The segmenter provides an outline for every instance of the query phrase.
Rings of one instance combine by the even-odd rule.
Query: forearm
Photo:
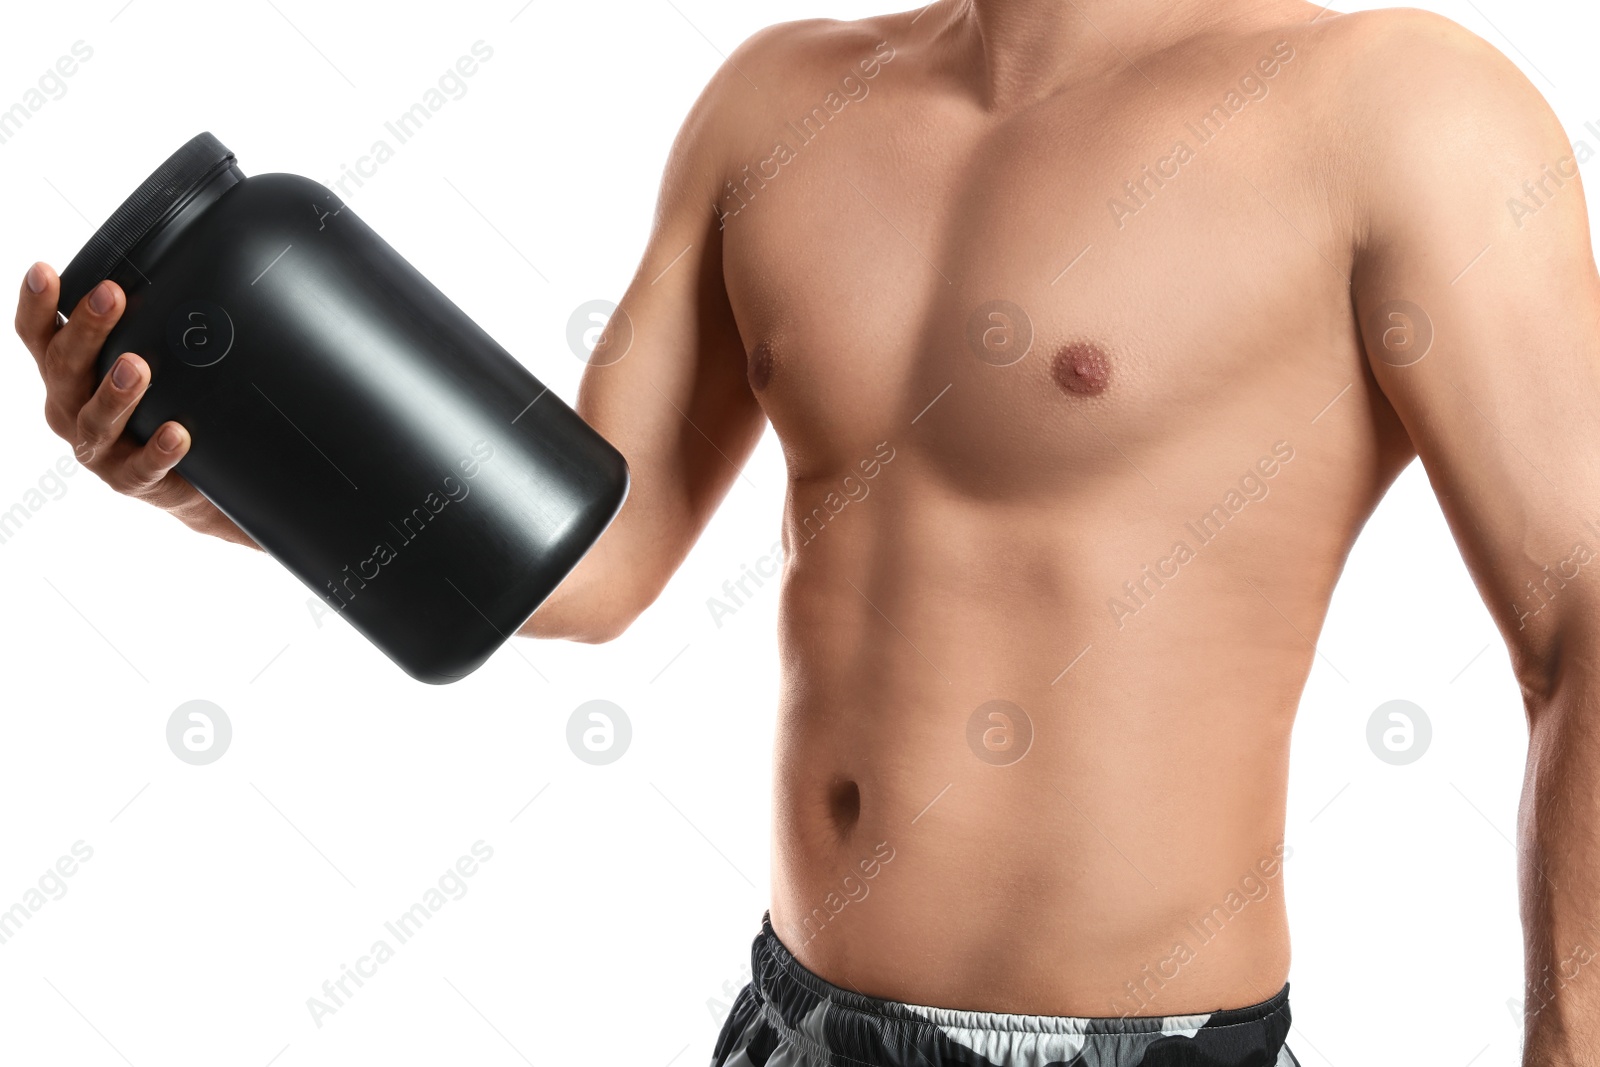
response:
[[[1600,674],[1589,642],[1580,642],[1563,654],[1564,665],[1546,695],[1530,700],[1530,750],[1519,816],[1520,872],[1526,967],[1525,1067],[1600,1067]]]
[[[628,458],[631,484],[624,505],[605,533],[569,576],[518,631],[523,636],[597,643],[617,638],[657,598],[690,551],[758,442],[766,422],[743,377],[743,354],[734,338],[715,344],[685,336],[680,346],[696,353],[696,361],[675,365],[662,357],[636,351],[613,367],[589,367],[580,390],[577,412]],[[638,337],[643,335],[651,319],[642,309],[631,314]],[[634,307],[648,309],[648,301],[633,295]]]
[[[672,484],[644,461],[636,464],[630,492],[616,518],[576,567],[517,632],[524,637],[598,643],[617,638],[655,600],[699,532],[681,501],[673,498],[663,483]]]
[[[618,528],[623,519],[620,515],[609,530],[517,632],[520,636],[544,639],[557,639],[596,643],[612,640],[623,632],[645,605],[640,604],[627,568],[626,528]]]
[[[690,409],[689,416],[675,434],[658,433],[661,444],[654,444],[634,425],[642,421],[626,412],[608,414],[578,409],[629,457],[632,482],[624,505],[604,534],[573,571],[518,631],[522,636],[599,643],[617,638],[660,594],[695,543],[759,438],[763,424],[752,402],[702,393],[697,399],[707,410]],[[722,443],[714,444],[698,427],[717,434]],[[680,419],[672,405],[666,409]]]

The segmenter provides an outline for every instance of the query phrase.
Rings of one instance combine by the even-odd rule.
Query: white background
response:
[[[518,641],[465,682],[438,689],[411,682],[339,620],[314,617],[308,592],[270,558],[197,536],[79,472],[1,548],[0,910],[17,902],[80,839],[94,854],[0,951],[0,1063],[105,1064],[564,1063],[705,1064],[718,1026],[711,1008],[740,985],[768,886],[770,748],[775,690],[774,587],[716,627],[705,602],[776,540],[784,480],[781,455],[770,431],[708,533],[656,605],[620,641],[597,647]],[[327,181],[359,156],[480,38],[494,56],[348,203],[561,396],[573,400],[581,367],[564,342],[568,315],[585,300],[619,296],[642,250],[664,154],[688,106],[727,51],[764,24],[807,16],[859,17],[879,10],[863,0],[740,4],[725,0],[364,5],[307,0],[8,4],[0,37],[0,108],[11,106],[79,39],[94,55],[0,152],[0,276],[16,280],[36,257],[61,266],[142,177],[193,133],[209,129],[237,152],[245,172],[290,171]],[[1292,1044],[1304,1064],[1510,1067],[1518,1062],[1521,981],[1512,838],[1526,734],[1507,658],[1469,582],[1419,468],[1412,466],[1372,520],[1338,590],[1295,734],[1286,883],[1294,933]],[[1542,2],[1427,3],[1507,51],[1555,106],[1571,136],[1600,149],[1595,15]],[[22,499],[69,447],[46,430],[33,361],[13,339],[0,362],[0,511]],[[479,839],[495,850],[467,887],[319,1028],[306,1001],[359,956]],[[1434,724],[1432,749],[1410,767],[1380,763],[1364,736],[1372,709],[1394,697],[1417,701]],[[580,763],[564,741],[568,714],[595,697],[620,703],[633,721],[632,747],[609,767]],[[226,709],[235,737],[219,763],[190,767],[167,750],[165,724],[177,705],[199,697]]]

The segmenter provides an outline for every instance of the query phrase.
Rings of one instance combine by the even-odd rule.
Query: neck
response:
[[[1072,80],[1136,67],[1140,58],[1177,39],[1187,29],[1224,20],[1248,8],[1252,0],[936,0],[925,12],[960,59],[963,74],[979,84],[989,107],[1023,104],[1039,99]]]

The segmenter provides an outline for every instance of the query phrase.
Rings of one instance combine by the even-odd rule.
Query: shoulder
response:
[[[809,19],[773,24],[749,36],[730,54],[707,90],[729,109],[738,110],[741,103],[754,111],[769,111],[828,90],[847,78],[875,77],[882,64],[892,59],[894,49],[890,40],[896,36],[897,16],[890,16],[857,20]]]
[[[1504,54],[1481,37],[1442,15],[1417,9],[1395,8],[1324,17],[1308,27],[1308,44],[1342,106],[1343,115],[1354,124],[1379,135],[1420,136],[1431,128],[1435,135],[1424,137],[1418,147],[1464,134],[1493,137],[1496,124],[1511,123],[1536,135],[1560,129],[1549,107],[1529,78]]]
[[[693,165],[716,184],[729,162],[759,148],[771,149],[770,134],[785,122],[840,98],[855,99],[867,91],[870,83],[895,56],[891,42],[898,16],[850,21],[811,19],[774,24],[752,34],[728,55],[705,86],[684,121],[674,154],[680,165]]]
[[[1316,126],[1331,168],[1345,179],[1358,237],[1430,227],[1455,229],[1498,212],[1526,179],[1538,179],[1548,166],[1577,177],[1573,146],[1548,103],[1520,68],[1486,40],[1448,19],[1430,12],[1401,8],[1324,17],[1303,30],[1305,59],[1302,69],[1318,96]]]
[[[1495,53],[1494,49],[1475,34],[1445,16],[1418,8],[1396,7],[1340,14],[1328,13],[1312,20],[1309,26],[1326,32],[1331,40],[1348,48],[1363,50],[1390,47],[1407,53],[1419,48],[1441,48],[1458,50],[1484,50],[1488,53]]]
[[[847,20],[816,18],[776,23],[761,29],[744,40],[731,58],[744,57],[753,62],[779,67],[808,64],[832,57],[842,57],[891,36],[895,22],[894,16]]]

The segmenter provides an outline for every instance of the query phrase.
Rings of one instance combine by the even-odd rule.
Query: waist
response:
[[[886,999],[986,1011],[1095,1016],[1174,1015],[1247,1004],[1282,985],[1288,974],[1290,948],[1283,888],[1287,847],[1281,843],[1244,847],[1230,830],[1198,835],[1169,860],[1148,843],[1100,826],[1099,814],[1068,810],[1076,825],[1047,825],[1031,836],[1025,823],[1002,826],[989,843],[981,841],[982,816],[955,833],[931,826],[931,813],[891,838],[864,834],[842,850],[799,844],[778,835],[770,920],[796,958],[834,983]],[[952,802],[950,820],[963,819]],[[954,800],[953,790],[933,806]]]
[[[890,999],[1044,1014],[1167,1014],[1252,1001],[1287,978],[1288,938],[1282,891],[1288,738],[1273,731],[1204,725],[1209,709],[1107,704],[1093,709],[1036,710],[1027,725],[1013,708],[952,699],[913,707],[840,694],[820,707],[796,696],[781,719],[775,760],[773,922],[797,957],[829,978]]]
[[[836,1054],[859,1062],[882,1063],[988,1062],[1030,1067],[1069,1062],[1170,1062],[1201,1062],[1221,1064],[1276,1063],[1290,1026],[1287,981],[1270,996],[1243,1005],[1165,1015],[1066,1016],[987,1011],[901,1002],[839,987],[801,964],[778,935],[768,916],[752,947],[751,1009],[788,1044],[823,1055]]]

